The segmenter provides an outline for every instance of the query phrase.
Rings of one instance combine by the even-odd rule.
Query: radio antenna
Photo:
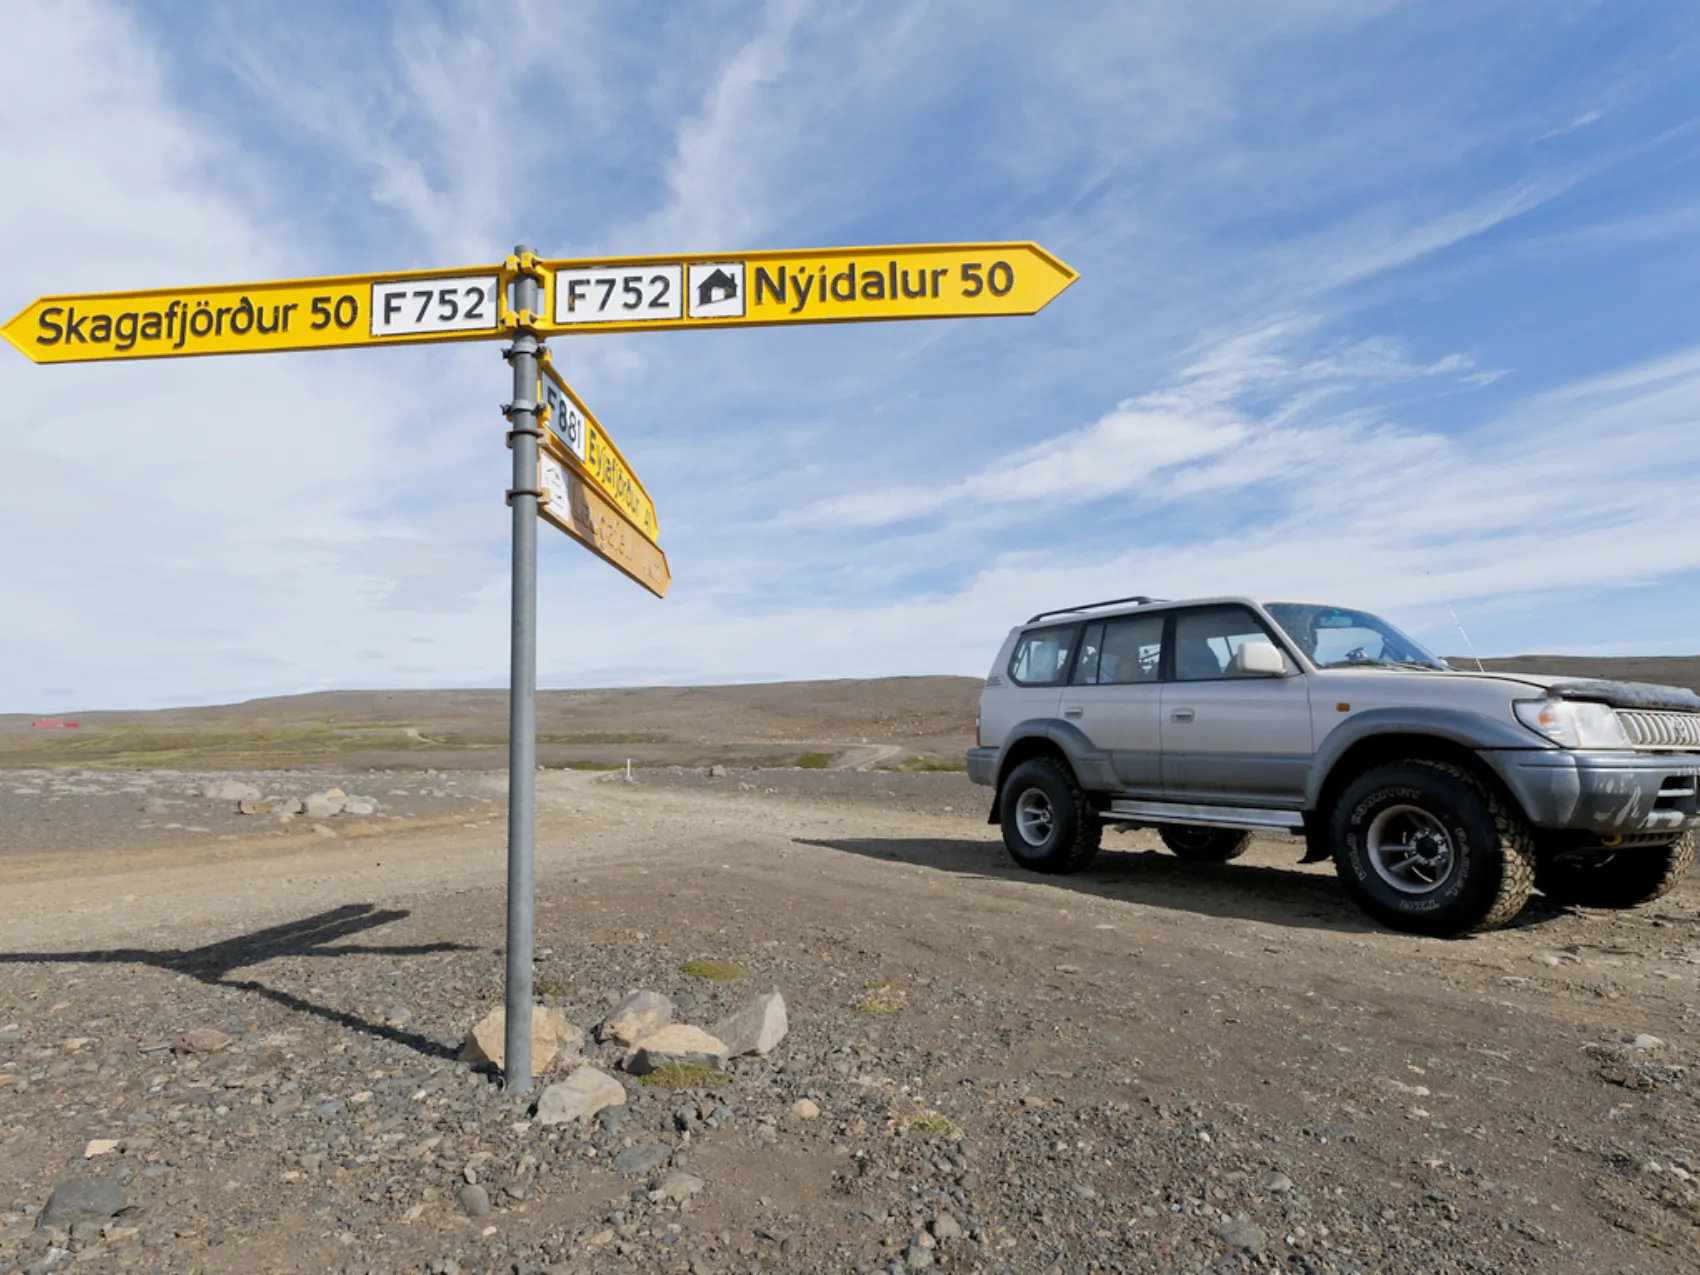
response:
[[[1471,655],[1478,667],[1478,671],[1485,673],[1485,668],[1455,611],[1451,605],[1447,603],[1447,608]]]

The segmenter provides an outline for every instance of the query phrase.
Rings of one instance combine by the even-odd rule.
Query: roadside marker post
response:
[[[535,877],[537,524],[544,518],[658,597],[666,595],[671,579],[651,498],[603,427],[556,370],[541,339],[552,335],[1035,314],[1079,278],[1071,268],[1033,242],[819,249],[545,261],[522,243],[502,265],[38,298],[0,329],[0,335],[33,362],[47,364],[344,348],[506,338],[513,396],[505,408],[512,465],[510,708],[504,1083],[515,1094],[531,1091]]]

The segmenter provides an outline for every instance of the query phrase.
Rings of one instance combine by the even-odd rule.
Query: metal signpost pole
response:
[[[514,478],[508,497],[512,510],[512,592],[505,1031],[504,1079],[509,1092],[524,1093],[531,1091],[534,922],[534,848],[536,744],[536,623],[538,490],[538,339],[532,331],[516,330],[509,353],[513,371],[513,399],[508,409]],[[514,283],[514,310],[530,316],[539,308],[536,276],[521,273]],[[534,251],[520,244],[514,254],[524,260]]]

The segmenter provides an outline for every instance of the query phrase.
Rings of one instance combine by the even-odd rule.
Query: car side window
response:
[[[1099,684],[1124,684],[1153,683],[1160,680],[1162,634],[1165,620],[1161,614],[1126,618],[1108,623],[1106,628],[1099,665]]]
[[[1273,638],[1252,613],[1244,608],[1235,606],[1220,606],[1183,612],[1177,616],[1174,633],[1174,674],[1177,681],[1217,680],[1242,676],[1232,669],[1234,653],[1247,642],[1273,642]]]
[[[1024,635],[1018,642],[1010,664],[1010,678],[1021,686],[1060,686],[1067,680],[1079,627],[1073,625],[1034,631]]]
[[[1085,626],[1073,679],[1075,685],[1093,685],[1099,682],[1099,670],[1102,652],[1105,626],[1100,622]]]

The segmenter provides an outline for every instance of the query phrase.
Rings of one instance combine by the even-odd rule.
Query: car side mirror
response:
[[[1239,676],[1284,676],[1287,671],[1286,661],[1277,647],[1271,643],[1262,641],[1251,641],[1243,644],[1235,651],[1231,663],[1232,672]]]

